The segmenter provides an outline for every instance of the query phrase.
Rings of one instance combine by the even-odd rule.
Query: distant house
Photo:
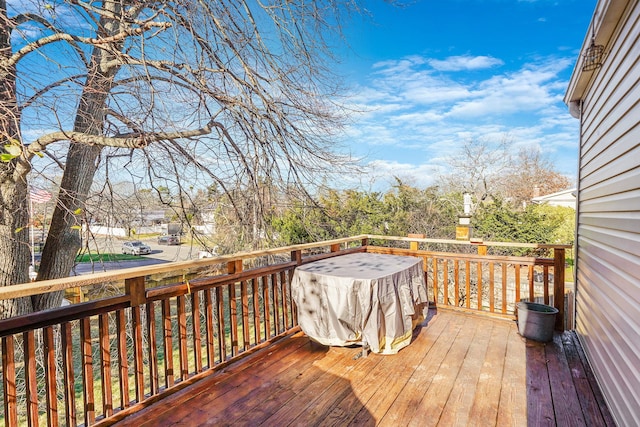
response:
[[[162,224],[165,220],[165,211],[162,209],[157,209],[155,210],[146,210],[141,213],[140,218],[141,223],[146,225],[149,224]]]
[[[561,206],[570,207],[575,209],[576,205],[576,188],[573,188],[546,195],[535,197],[532,200],[533,203],[538,204],[547,204],[551,206]]]
[[[576,330],[617,424],[621,426],[640,426],[640,60],[640,6],[637,0],[599,0],[565,96],[565,101],[572,115],[580,121],[577,203],[576,268]]]

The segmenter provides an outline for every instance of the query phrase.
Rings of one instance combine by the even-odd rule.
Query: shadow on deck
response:
[[[361,426],[442,425],[522,425],[574,425],[597,426],[614,425],[574,333],[557,334],[553,342],[546,345],[527,341],[519,336],[514,322],[489,317],[442,310],[431,310],[428,319],[415,330],[413,344],[392,356],[372,354],[362,358],[360,348],[335,347],[327,348],[311,342],[302,333],[298,333],[221,370],[119,422],[117,426],[230,425],[357,425]]]

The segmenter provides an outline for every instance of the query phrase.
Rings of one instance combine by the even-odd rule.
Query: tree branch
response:
[[[86,77],[88,74],[76,74],[57,81],[42,88],[27,99],[24,103],[19,106],[20,110],[23,110],[29,107],[40,97],[49,91],[59,87],[66,83],[71,82],[75,82],[79,85],[83,83],[78,80]]]
[[[99,38],[85,37],[81,37],[65,33],[57,33],[41,38],[30,43],[19,50],[4,62],[3,66],[8,68],[15,65],[26,55],[46,45],[61,41],[66,41],[72,43],[77,42],[99,47],[105,45],[125,40],[127,37],[139,35],[150,29],[155,28],[167,29],[173,25],[169,22],[145,22],[140,27],[132,28],[128,28],[118,33],[108,37]]]
[[[228,139],[230,137],[221,123],[211,120],[207,125],[202,128],[184,131],[148,133],[139,132],[117,135],[111,137],[87,134],[82,132],[70,131],[62,131],[54,132],[39,138],[29,145],[27,149],[27,155],[29,159],[38,152],[44,151],[47,146],[53,143],[61,141],[69,141],[73,143],[80,143],[88,145],[96,145],[120,148],[129,148],[134,149],[143,148],[154,142],[165,140],[171,140],[183,138],[190,138],[210,134],[214,127],[220,128]]]

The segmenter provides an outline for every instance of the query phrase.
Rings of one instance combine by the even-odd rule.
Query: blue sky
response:
[[[418,0],[405,7],[394,7],[380,0],[369,2],[371,19],[355,18],[346,29],[346,36],[351,47],[343,53],[339,70],[350,87],[350,104],[361,113],[353,116],[343,141],[355,156],[365,156],[365,163],[372,165],[372,174],[363,180],[364,185],[374,179],[377,187],[391,182],[395,174],[416,186],[431,185],[440,173],[446,172],[447,159],[456,155],[460,143],[472,139],[492,143],[507,140],[516,152],[519,147],[538,147],[544,155],[555,164],[557,170],[574,180],[577,167],[578,121],[570,116],[562,100],[597,0]]]
[[[371,167],[368,176],[350,179],[341,176],[343,186],[386,188],[397,176],[410,184],[422,187],[434,184],[463,143],[470,140],[484,141],[490,144],[508,141],[515,154],[519,147],[536,147],[573,181],[577,170],[578,121],[571,117],[562,100],[597,0],[397,0],[408,5],[402,7],[394,6],[382,0],[363,0],[369,8],[370,17],[354,16],[343,30],[350,48],[341,48],[337,55],[341,62],[335,65],[338,73],[344,77],[349,96],[345,100],[354,112],[340,142],[355,156]],[[23,121],[34,126],[24,129],[26,139],[33,139],[43,133],[44,122],[37,116],[31,122],[24,112]],[[28,74],[36,82],[47,77],[47,69],[33,65]],[[61,98],[55,102],[58,108],[67,101]],[[41,58],[31,55],[36,65]],[[12,0],[9,4],[28,5]]]

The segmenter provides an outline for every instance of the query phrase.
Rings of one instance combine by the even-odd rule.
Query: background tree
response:
[[[385,193],[384,201],[389,213],[388,223],[390,224],[387,230],[388,234],[403,236],[410,233],[425,234],[431,238],[437,238],[448,239],[455,235],[455,227],[458,220],[458,214],[463,211],[462,194],[442,194],[437,186],[420,189],[406,184],[396,177],[396,183],[391,190]]]
[[[486,140],[470,140],[464,143],[458,152],[449,159],[450,172],[438,178],[440,185],[445,193],[470,193],[475,206],[492,199],[500,199],[502,203],[510,203],[517,208],[523,208],[530,203],[536,189],[542,194],[548,194],[568,189],[571,184],[569,179],[556,171],[551,161],[536,148],[521,148],[513,155],[512,142],[505,137],[496,144]]]
[[[329,45],[337,40],[342,16],[358,8],[354,2],[327,0],[294,4],[285,0],[266,3],[234,0],[161,2],[125,0],[94,2],[71,0],[10,2],[0,0],[0,123],[2,146],[0,193],[0,286],[26,282],[29,262],[26,209],[29,178],[53,176],[52,169],[64,170],[38,279],[67,276],[81,242],[77,229],[78,213],[83,211],[97,171],[108,181],[125,179],[157,189],[163,185],[180,199],[191,182],[214,183],[236,208],[229,186],[241,181],[244,191],[258,192],[262,178],[286,187],[312,183],[328,170],[339,172],[346,159],[334,154],[331,138],[343,121],[340,109],[333,101],[337,88],[328,66]],[[58,305],[62,295],[54,293],[19,301],[4,301],[0,307],[2,317]]]
[[[562,239],[568,237],[565,232],[568,223],[573,222],[566,215],[569,211],[563,209],[557,210],[553,207],[531,204],[524,209],[516,209],[499,199],[495,199],[492,203],[486,203],[479,206],[471,220],[474,237],[489,241],[543,243],[555,243],[568,244],[573,242],[572,238],[568,241],[558,241]],[[519,249],[515,251],[521,255],[530,251],[527,249]]]
[[[455,237],[455,229],[458,219],[458,213],[462,211],[462,194],[444,196],[434,187],[422,190],[397,181],[395,186],[384,193],[355,190],[327,190],[320,195],[316,203],[312,204],[293,203],[286,209],[273,218],[271,222],[280,244],[291,244],[330,239],[359,234],[372,234],[405,236],[409,233],[425,234],[431,238],[451,239]],[[459,198],[459,204],[451,203],[449,199]]]
[[[485,200],[488,196],[497,196],[501,190],[502,178],[510,168],[509,148],[510,142],[506,137],[496,143],[489,141],[472,139],[463,142],[459,150],[447,159],[449,173],[439,176],[439,185],[445,194],[470,193],[475,201]]]
[[[555,170],[554,166],[550,160],[542,155],[539,149],[531,148],[521,148],[513,160],[513,165],[510,169],[504,176],[502,180],[502,195],[516,206],[521,206],[530,204],[537,191],[541,195],[550,194],[571,188],[571,183],[569,179]]]

